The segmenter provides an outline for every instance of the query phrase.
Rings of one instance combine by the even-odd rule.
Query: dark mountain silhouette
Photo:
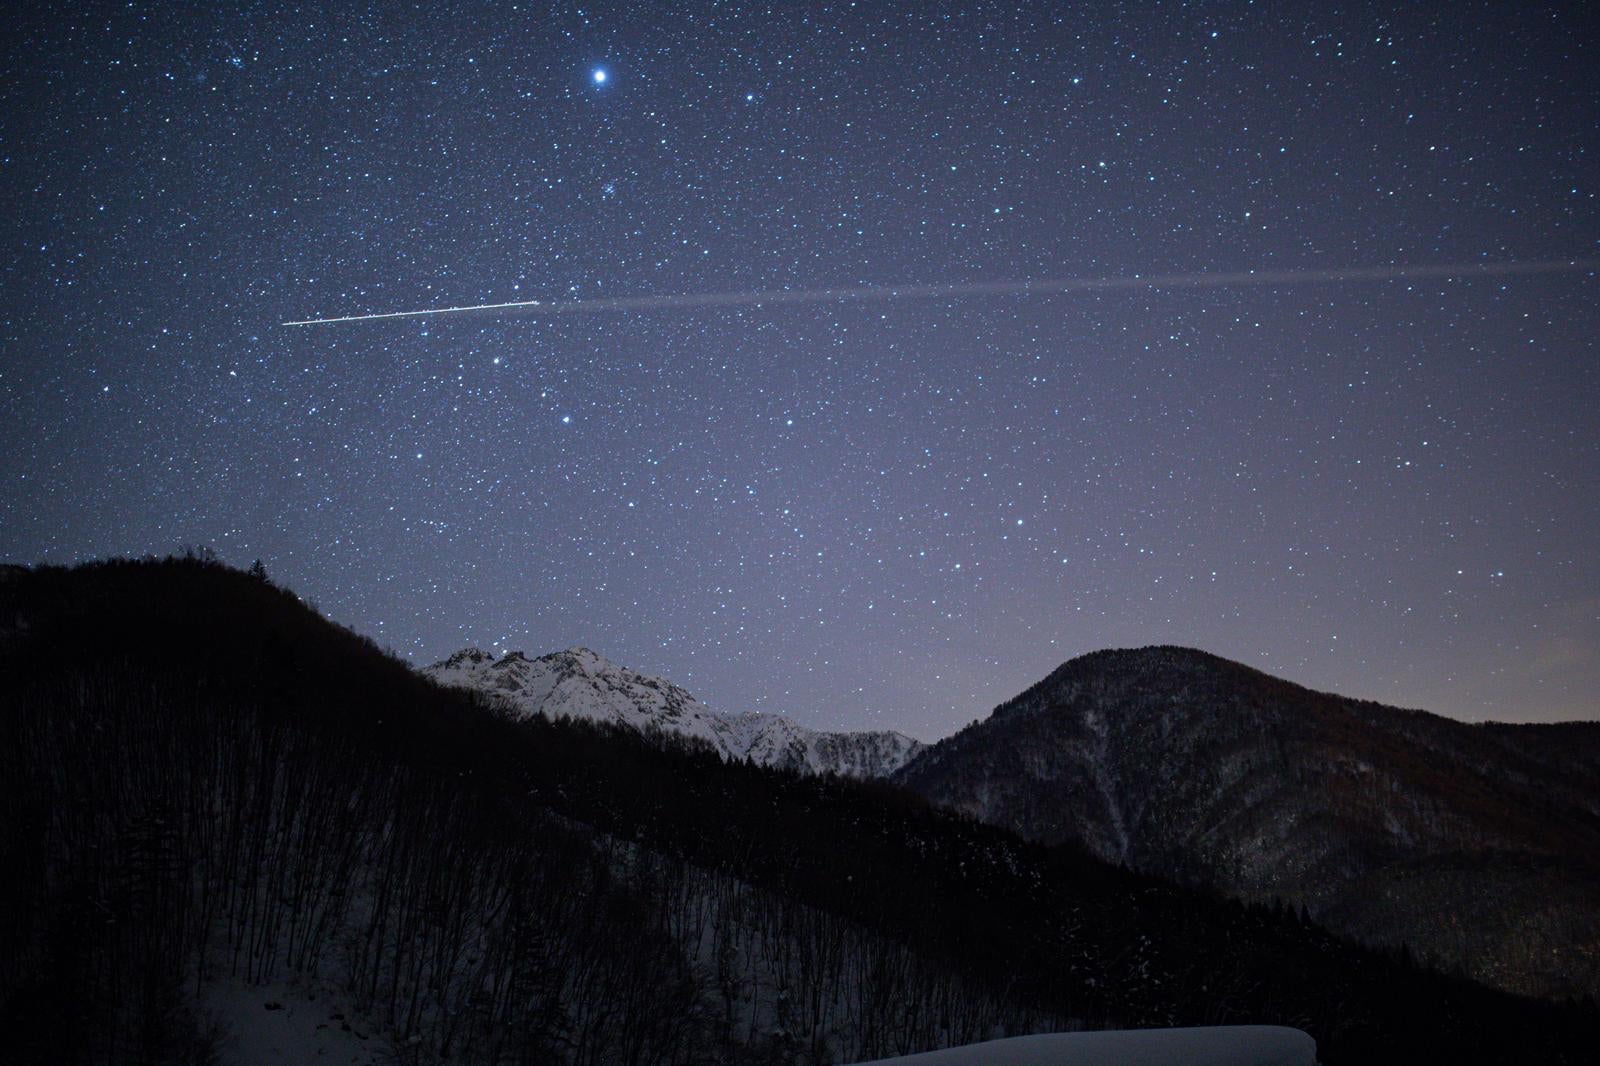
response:
[[[1374,944],[1404,945],[1423,960],[1517,992],[1554,997],[1600,993],[1600,722],[1540,725],[1467,724],[1430,714],[1315,692],[1198,650],[1157,647],[1095,653],[1072,660],[990,716],[924,751],[895,778],[928,798],[1040,842],[1077,844],[1110,861],[1253,901],[1284,900],[1332,929]]]
[[[1587,1062],[1600,1021],[1593,1006],[1531,1000],[1422,970],[1400,952],[1371,950],[1330,934],[1284,906],[1250,906],[1107,864],[1072,846],[1044,846],[935,806],[894,785],[730,763],[705,745],[539,715],[518,722],[469,693],[441,688],[271,584],[197,559],[13,572],[0,585],[0,1006],[7,1062],[210,1062],[218,1041],[205,1020],[223,986],[260,1016],[308,1018],[400,1063],[843,1063],[989,1037],[1071,1027],[1254,1023],[1299,1026],[1315,1036],[1322,1062]]]

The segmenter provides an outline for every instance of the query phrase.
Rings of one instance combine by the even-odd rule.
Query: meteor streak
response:
[[[531,300],[306,319],[281,323],[286,326],[306,326],[494,311],[530,311],[548,315],[590,314],[673,309],[904,299],[954,298],[989,295],[1050,295],[1108,291],[1248,287],[1375,281],[1511,276],[1600,271],[1600,260],[1565,260],[1478,262],[1413,266],[1378,266],[1320,270],[1293,270],[1122,276],[936,284],[889,285],[623,297],[547,301]]]

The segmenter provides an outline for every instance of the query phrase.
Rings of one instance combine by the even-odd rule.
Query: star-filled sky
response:
[[[241,567],[255,559],[327,613],[422,664],[467,645],[541,652],[577,644],[684,685],[717,708],[784,711],[813,726],[947,734],[1082,651],[1161,642],[1195,645],[1313,686],[1473,719],[1600,718],[1600,281],[1592,270],[1486,276],[641,308],[581,314],[489,313],[292,328],[285,320],[529,299],[564,301],[1056,279],[1592,260],[1600,251],[1600,34],[1583,5],[1065,4],[262,4],[23,5],[0,47],[0,559],[60,562],[205,544]]]

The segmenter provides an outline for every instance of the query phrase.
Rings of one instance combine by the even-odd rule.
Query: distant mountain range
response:
[[[476,648],[465,649],[423,670],[425,675],[447,686],[473,690],[491,697],[522,717],[538,714],[553,718],[571,718],[625,726],[636,731],[660,730],[703,741],[728,760],[748,760],[761,766],[863,778],[884,777],[899,769],[924,746],[918,740],[894,731],[822,732],[806,728],[783,715],[751,713],[732,715],[711,710],[678,685],[615,664],[585,647],[578,647],[533,658],[515,650],[499,658]]]
[[[983,720],[926,749],[893,777],[933,801],[1044,843],[1075,842],[1103,859],[1253,901],[1285,900],[1334,930],[1374,943],[1405,946],[1424,960],[1513,991],[1544,996],[1600,994],[1600,722],[1530,725],[1472,724],[1306,689],[1216,656],[1181,647],[1091,653],[1070,661]]]

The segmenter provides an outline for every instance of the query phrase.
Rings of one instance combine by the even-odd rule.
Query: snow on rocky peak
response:
[[[811,730],[782,715],[755,713],[731,715],[711,710],[678,685],[615,664],[587,648],[578,647],[533,658],[513,650],[500,658],[476,648],[467,648],[422,671],[440,684],[483,692],[523,716],[571,717],[616,724],[640,731],[660,729],[703,740],[727,759],[747,759],[764,766],[866,778],[886,776],[903,766],[924,744],[894,731],[834,733]]]

